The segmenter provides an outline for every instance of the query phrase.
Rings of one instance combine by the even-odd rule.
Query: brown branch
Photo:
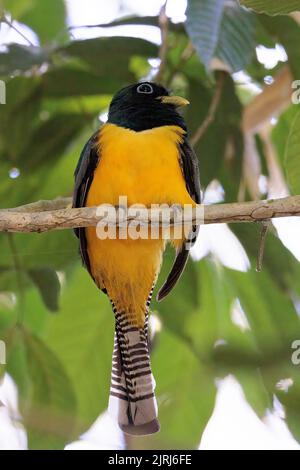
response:
[[[270,228],[271,222],[270,220],[266,220],[268,221],[264,221],[263,220],[260,234],[259,249],[257,259],[256,271],[261,273],[262,269],[263,261],[265,249],[266,239]]]
[[[108,212],[108,218],[104,210],[101,215],[97,215],[97,207],[82,208],[78,209],[66,208],[62,208],[62,206],[69,207],[71,199],[60,200],[59,210],[57,207],[57,200],[44,202],[42,204],[47,210],[40,211],[41,202],[8,210],[0,210],[0,231],[5,232],[45,232],[53,230],[66,229],[95,226],[104,218],[109,225],[116,225],[113,212]],[[246,222],[260,222],[274,218],[296,216],[300,216],[300,195],[286,198],[266,201],[259,201],[240,203],[210,205],[206,206],[199,206],[198,209],[202,210],[205,224],[231,223]],[[155,209],[151,211],[151,222],[154,226],[163,225],[161,220],[166,220],[164,216],[166,215],[165,209]],[[130,207],[126,219],[128,223],[140,224],[145,226],[149,223],[145,214],[135,215],[130,215]],[[196,221],[196,210],[187,218],[185,218],[185,224],[189,225]],[[177,225],[175,212],[171,211],[170,226]],[[55,210],[50,210],[51,205]],[[27,206],[30,210],[24,210]]]
[[[191,143],[194,147],[198,143],[206,132],[209,127],[215,119],[215,115],[221,99],[225,77],[226,76],[224,72],[220,72],[220,74],[216,86],[215,92],[210,105],[207,116],[200,126],[193,135],[191,139]]]
[[[242,124],[245,142],[243,167],[243,180],[242,184],[245,184],[252,199],[260,199],[261,195],[259,187],[259,177],[261,174],[261,162],[254,137],[256,133],[261,133],[265,131],[266,126],[269,126],[272,117],[277,117],[286,109],[290,106],[293,89],[292,86],[293,79],[291,71],[287,64],[275,76],[272,85],[265,86],[261,93],[254,98],[244,109]],[[282,178],[280,179],[280,170],[277,164],[277,171],[274,164],[274,159],[272,156],[272,169],[270,183],[275,183],[273,179],[274,171],[276,174],[276,183],[280,182],[281,191],[286,185]],[[277,195],[282,197],[288,194],[287,190],[281,194],[276,191]],[[271,162],[267,161],[268,168]],[[265,153],[268,160],[268,152]]]
[[[8,212],[25,212],[27,213],[36,212],[53,211],[61,209],[65,209],[72,206],[72,198],[67,198],[59,197],[53,200],[41,200],[37,202],[32,203],[17,207],[18,208],[6,209],[0,209],[0,213],[7,211]]]
[[[245,108],[243,118],[243,128],[245,132],[254,134],[260,131],[266,122],[270,121],[272,117],[275,117],[279,115],[292,103],[291,98],[293,92],[292,83],[294,80],[290,69],[288,65],[284,66],[274,78],[274,83],[265,87],[261,93],[254,98]]]

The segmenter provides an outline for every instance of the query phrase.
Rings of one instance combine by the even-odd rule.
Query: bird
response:
[[[149,81],[144,81],[124,87],[114,95],[110,104],[107,121],[93,134],[84,147],[75,171],[75,184],[73,198],[73,208],[99,206],[106,203],[117,207],[120,196],[126,196],[129,207],[138,203],[148,208],[153,204],[186,205],[196,206],[201,200],[198,158],[189,142],[187,127],[179,108],[190,103],[184,98],[174,95],[162,85]],[[122,431],[128,434],[140,436],[156,433],[160,430],[154,380],[150,362],[148,325],[151,299],[161,266],[167,241],[171,241],[175,249],[175,260],[172,268],[157,296],[159,301],[165,298],[176,284],[187,263],[190,249],[197,237],[199,226],[192,227],[189,236],[174,240],[165,240],[161,231],[157,239],[122,239],[118,236],[113,239],[100,239],[94,226],[75,229],[83,264],[98,287],[110,299],[115,321],[115,332],[109,402],[108,409],[115,416]]]

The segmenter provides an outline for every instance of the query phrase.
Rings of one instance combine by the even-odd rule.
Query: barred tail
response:
[[[148,314],[146,315],[144,328],[139,329],[131,324],[124,315],[122,315],[115,311],[116,324],[115,327],[115,337],[109,405],[109,411],[117,417],[120,428],[125,432],[134,435],[145,435],[154,433],[160,430],[159,423],[157,417],[157,405],[154,392],[155,382],[151,371],[148,341]]]

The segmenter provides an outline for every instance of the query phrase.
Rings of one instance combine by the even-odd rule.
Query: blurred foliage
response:
[[[258,241],[258,226],[235,225],[231,228],[245,248],[252,266],[246,273],[224,267],[216,256],[208,255],[199,262],[190,261],[178,286],[163,303],[153,302],[152,308],[162,321],[162,328],[154,339],[152,357],[162,430],[158,435],[130,441],[133,448],[196,448],[214,407],[217,379],[232,373],[238,378],[249,401],[261,418],[272,407],[275,394],[285,407],[287,422],[296,438],[300,439],[300,398],[299,369],[291,363],[291,343],[300,337],[299,304],[299,266],[296,259],[273,232],[268,238],[263,272],[259,274],[254,270]],[[19,390],[20,406],[31,449],[60,448],[86,430],[107,406],[113,339],[113,318],[107,298],[99,292],[81,266],[77,250],[77,242],[70,230],[45,234],[0,235],[0,337],[8,344],[8,365],[0,371],[9,371]],[[150,41],[133,37],[103,37],[75,40],[67,23],[66,7],[63,0],[6,0],[0,11],[3,27],[15,20],[29,27],[36,35],[38,42],[34,44],[10,44],[0,50],[0,78],[6,82],[7,104],[0,107],[0,203],[2,208],[12,207],[33,201],[71,195],[73,184],[73,173],[81,148],[99,124],[99,117],[106,112],[113,93],[123,86],[155,74],[151,59],[159,57],[159,48]],[[215,92],[220,70],[227,70],[217,111],[207,132],[195,147],[200,161],[203,190],[215,179],[223,186],[225,202],[232,202],[249,195],[244,178],[244,138],[241,125],[245,107],[254,98],[252,89],[240,83],[232,73],[243,70],[253,84],[263,87],[266,74],[273,79],[285,65],[281,63],[268,70],[256,59],[255,48],[260,45],[271,48],[280,42],[285,48],[295,79],[300,77],[299,56],[300,26],[294,19],[288,16],[273,17],[255,13],[284,14],[300,9],[299,1],[241,0],[241,4],[253,10],[242,9],[236,1],[214,0],[189,0],[186,25],[169,23],[167,54],[163,80],[175,92],[184,94],[191,102],[186,116],[191,136],[205,119]],[[299,194],[300,167],[299,116],[297,106],[289,106],[272,130],[272,140],[278,156],[277,169],[287,176],[286,183],[291,191]],[[130,25],[159,26],[159,17],[120,17],[107,26]],[[263,141],[257,136],[256,144],[263,173],[269,180],[272,176]],[[162,284],[174,256],[168,250],[158,284]],[[237,306],[247,320],[247,329],[233,321],[233,311]],[[278,388],[276,384],[288,377],[295,384],[286,392]]]
[[[281,0],[240,0],[241,5],[245,6],[254,10],[260,13],[266,13],[270,15],[286,14],[300,10],[300,4],[299,0],[285,0],[284,2]]]

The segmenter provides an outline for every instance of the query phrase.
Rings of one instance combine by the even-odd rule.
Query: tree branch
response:
[[[206,132],[209,127],[215,119],[216,112],[221,99],[225,77],[225,73],[220,71],[220,75],[217,82],[215,92],[210,105],[207,116],[200,126],[193,135],[191,139],[191,143],[194,147],[198,143]]]
[[[44,232],[55,230],[95,226],[104,218],[109,225],[116,225],[114,215],[110,210],[108,217],[102,210],[102,215],[97,215],[97,207],[91,207],[76,209],[69,208],[72,199],[66,198],[52,201],[44,201],[12,209],[0,210],[0,232],[19,232],[23,233],[34,232]],[[247,222],[260,222],[274,218],[300,216],[300,196],[294,196],[275,200],[201,206],[200,208],[203,212],[204,224],[210,224]],[[151,213],[151,224],[156,225],[163,225],[161,220],[165,220],[166,213],[164,209],[153,209]],[[147,225],[148,221],[144,213],[137,216],[130,215],[130,207],[126,219],[130,223]],[[184,220],[186,225],[192,224],[196,219],[196,209],[189,217]],[[177,224],[175,212],[171,212],[170,226]]]
[[[253,99],[245,108],[243,118],[243,128],[246,133],[254,134],[260,131],[265,124],[265,123],[270,121],[272,117],[277,117],[292,103],[291,98],[293,92],[292,83],[294,79],[291,71],[288,65],[286,65],[278,72],[274,78],[274,83],[265,87],[262,92]]]

